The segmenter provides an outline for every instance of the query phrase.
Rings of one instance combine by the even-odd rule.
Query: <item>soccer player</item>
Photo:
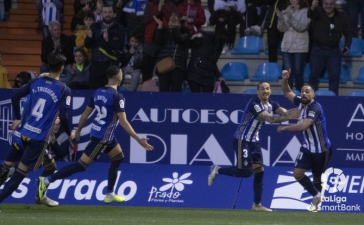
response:
[[[259,131],[265,122],[274,123],[278,123],[289,120],[298,118],[299,113],[299,109],[293,109],[288,111],[275,102],[270,99],[271,91],[270,84],[266,82],[261,82],[257,84],[258,96],[251,99],[246,106],[239,126],[234,136],[234,150],[236,151],[238,159],[238,165],[233,167],[223,168],[216,166],[211,166],[211,172],[208,178],[208,185],[211,186],[217,175],[224,175],[242,178],[243,177],[249,177],[254,173],[254,183],[253,187],[254,193],[254,202],[251,210],[264,211],[273,211],[261,205],[261,201],[263,190],[263,181],[264,171],[262,154],[258,135]],[[273,112],[277,114],[279,115],[273,115]]]
[[[301,90],[301,96],[296,96],[291,90],[289,86],[288,81],[290,75],[290,71],[284,70],[282,74],[282,89],[285,96],[302,110],[297,124],[286,126],[279,126],[277,129],[278,132],[287,131],[301,131],[303,135],[304,140],[296,159],[293,174],[295,178],[313,197],[312,203],[309,211],[318,212],[318,207],[323,197],[320,193],[322,189],[321,182],[321,176],[325,169],[329,160],[331,151],[330,149],[331,143],[327,134],[326,121],[322,107],[319,103],[314,100],[315,95],[313,88],[309,85],[304,85]],[[312,169],[313,178],[314,184],[305,174],[306,170],[310,169]]]
[[[97,89],[93,96],[90,98],[90,102],[81,116],[75,135],[76,140],[80,139],[81,131],[92,112],[96,110],[97,114],[91,126],[91,140],[78,162],[69,165],[63,168],[58,172],[44,179],[40,179],[39,188],[39,197],[43,198],[43,192],[50,183],[59,179],[63,179],[76,173],[84,171],[95,161],[99,158],[102,153],[107,153],[111,159],[111,163],[108,174],[108,181],[107,194],[104,199],[104,203],[121,202],[125,201],[124,197],[114,194],[114,187],[117,177],[118,168],[124,157],[122,150],[114,135],[114,133],[119,123],[130,136],[134,138],[137,142],[147,150],[153,150],[153,146],[149,145],[146,138],[139,138],[127,120],[125,110],[125,101],[123,97],[117,90],[123,78],[123,74],[118,66],[112,66],[107,69],[106,74],[108,78],[108,84],[104,87]]]
[[[59,76],[64,69],[64,65],[66,60],[65,56],[57,52],[52,52],[49,56],[49,75],[40,78],[34,79],[17,91],[12,97],[12,105],[15,115],[15,119],[12,125],[12,130],[16,130],[21,122],[20,99],[30,93],[29,101],[30,111],[25,123],[20,129],[21,136],[24,147],[24,152],[20,160],[18,167],[5,186],[3,190],[0,194],[0,203],[15,191],[30,170],[36,170],[42,165],[47,143],[47,139],[52,131],[51,129],[59,113],[61,125],[72,140],[74,136],[70,129],[68,117],[67,113],[70,106],[71,96],[71,90],[59,80]]]

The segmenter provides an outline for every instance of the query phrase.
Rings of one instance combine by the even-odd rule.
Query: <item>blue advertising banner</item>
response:
[[[126,99],[126,115],[132,126],[141,137],[148,137],[150,142],[156,149],[151,152],[147,152],[142,148],[119,127],[116,132],[116,136],[120,143],[126,156],[125,163],[189,165],[234,165],[236,161],[232,147],[233,135],[236,129],[245,106],[253,95],[226,94],[194,94],[125,92],[123,94]],[[333,154],[331,159],[330,166],[341,168],[363,168],[364,154],[363,142],[364,134],[363,130],[364,114],[363,102],[364,98],[360,97],[333,97],[319,96],[315,98],[323,107],[327,121],[329,137],[333,145]],[[300,132],[293,132],[277,133],[277,124],[266,124],[259,133],[265,166],[292,166],[299,151],[302,136]],[[4,158],[9,147],[8,141],[9,137],[8,125],[12,122],[13,118],[10,98],[15,90],[8,89],[0,89],[0,144],[1,148],[0,159]],[[72,108],[70,112],[72,126],[77,126],[81,115],[93,91],[72,91]],[[89,141],[90,122],[82,132],[81,142],[77,145],[78,155],[80,155]],[[272,99],[278,102],[281,106],[289,109],[295,107],[284,96],[272,95]],[[106,161],[106,157],[102,157],[99,161]]]
[[[244,179],[225,176],[218,176],[210,188],[207,184],[207,178],[210,171],[208,166],[169,165],[157,164],[150,165],[140,164],[122,164],[120,168],[115,186],[115,194],[126,196],[126,202],[121,204],[128,206],[146,206],[196,208],[237,209],[251,209],[253,201],[253,177]],[[85,172],[76,174],[66,179],[57,181],[50,185],[47,196],[57,201],[61,204],[82,205],[104,205],[103,201],[107,187],[107,173],[110,163],[95,163]],[[321,206],[321,211],[334,212],[363,212],[364,202],[363,194],[364,184],[364,169],[346,169],[329,168],[327,172],[327,185],[324,189],[325,200]],[[301,210],[306,211],[311,202],[312,198],[292,176],[293,167],[267,167],[265,171],[264,184],[265,182],[262,204],[275,210]],[[40,173],[34,172],[24,179],[16,192],[3,203],[24,203],[33,204],[37,186],[36,180]],[[58,163],[58,168],[62,168],[68,163]],[[311,173],[306,174],[312,179]]]

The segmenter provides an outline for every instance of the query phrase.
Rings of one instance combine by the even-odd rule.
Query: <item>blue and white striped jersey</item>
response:
[[[88,106],[96,109],[97,114],[91,126],[91,131],[90,136],[109,141],[113,140],[114,134],[119,122],[117,115],[120,112],[124,112],[125,102],[124,97],[113,88],[109,87],[104,87],[97,89],[91,98]]]
[[[331,143],[328,137],[326,125],[326,121],[322,107],[319,103],[315,101],[310,104],[305,108],[302,107],[301,100],[301,96],[295,96],[294,100],[294,104],[298,106],[302,111],[298,123],[302,123],[303,120],[307,118],[311,119],[315,122],[305,131],[302,131],[303,137],[304,138],[303,143],[303,147],[309,150],[313,153],[321,153],[326,151],[331,147]]]
[[[243,140],[249,142],[259,142],[259,131],[265,123],[264,121],[262,122],[257,119],[258,115],[264,111],[266,111],[272,115],[280,106],[279,104],[269,99],[268,103],[267,105],[263,105],[257,96],[249,101],[243,113],[240,125],[234,135],[235,138]]]
[[[49,26],[49,22],[53,21],[58,20],[58,10],[53,0],[42,0],[43,7],[42,11],[43,25]]]

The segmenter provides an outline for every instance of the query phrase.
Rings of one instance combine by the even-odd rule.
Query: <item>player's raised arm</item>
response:
[[[287,98],[293,103],[294,103],[294,99],[295,95],[291,90],[291,89],[288,83],[288,80],[290,76],[291,71],[289,70],[283,70],[282,73],[282,83],[281,87],[284,94],[286,98]]]
[[[147,143],[148,138],[139,138],[139,137],[134,130],[128,121],[126,117],[126,113],[124,112],[120,112],[116,114],[118,115],[119,121],[120,124],[129,135],[133,138],[142,146],[148,151],[153,149],[155,148]]]

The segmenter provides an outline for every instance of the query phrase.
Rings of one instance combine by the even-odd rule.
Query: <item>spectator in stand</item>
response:
[[[313,45],[310,58],[310,70],[311,72],[309,80],[309,84],[312,85],[313,89],[317,91],[320,76],[326,68],[329,78],[329,90],[338,95],[339,91],[339,78],[341,66],[341,53],[339,45],[342,34],[345,38],[345,42],[343,52],[344,56],[348,55],[352,41],[351,28],[345,13],[338,11],[335,7],[335,0],[323,0],[322,7],[318,7],[318,1],[314,0],[308,12],[307,16],[311,19],[314,24],[313,29]]]
[[[74,61],[76,62],[65,67],[66,73],[66,85],[72,89],[89,89],[89,64],[86,53],[83,49],[77,49],[74,53]]]
[[[155,17],[158,24],[158,28],[156,34],[155,43],[161,47],[158,57],[157,62],[158,62],[168,57],[172,57],[174,59],[175,67],[173,70],[162,74],[157,68],[157,75],[159,79],[160,89],[161,92],[181,92],[182,84],[185,79],[186,68],[187,64],[188,53],[189,43],[190,37],[188,28],[181,26],[179,22],[179,19],[176,13],[172,13],[169,24],[169,28],[167,29],[163,27],[163,22]]]
[[[105,1],[101,0],[97,0],[96,2],[96,6],[94,10],[95,21],[98,22],[103,20],[102,11],[104,4],[105,6]]]
[[[288,4],[287,0],[268,0],[267,3],[269,7],[268,8],[267,15],[265,21],[265,27],[267,30],[268,48],[268,52],[269,62],[277,62],[278,51],[278,47],[280,46],[283,36],[283,32],[280,32],[277,27],[278,22],[278,18],[276,14],[277,10],[277,9],[281,11],[282,11],[287,8]]]
[[[93,12],[90,10],[86,12],[85,12],[83,21],[84,25],[80,26],[79,25],[79,29],[76,34],[76,39],[75,43],[77,48],[82,49],[86,52],[87,56],[88,59],[91,60],[91,55],[89,51],[85,46],[85,40],[87,35],[87,31],[88,33],[90,29],[90,26],[94,23],[95,19]]]
[[[50,35],[42,40],[42,46],[41,57],[43,64],[41,68],[41,73],[47,72],[49,71],[48,66],[48,57],[51,52],[56,51],[62,53],[66,58],[66,65],[73,63],[74,58],[73,53],[73,46],[75,46],[75,40],[73,36],[68,36],[64,34],[61,33],[61,24],[57,21],[52,21],[49,23],[49,27]]]
[[[210,33],[204,32],[195,34],[191,38],[191,47],[192,51],[187,70],[187,78],[189,86],[192,92],[197,92],[212,93],[214,89],[214,85],[216,80],[223,80],[223,79],[217,66],[217,62],[221,54],[223,48],[228,38],[225,31],[224,33],[222,29],[222,32],[218,33]]]
[[[239,34],[240,32],[240,37],[244,36],[244,31],[246,26],[245,21],[244,14],[246,10],[245,0],[215,0],[214,8],[215,12],[211,15],[210,20],[210,24],[215,25],[215,33],[219,33],[227,24],[227,30],[229,39],[228,42],[228,46],[224,49],[224,53],[228,49],[234,48],[236,33],[236,27],[240,22]]]
[[[182,26],[186,26],[190,31],[190,35],[193,35],[200,32],[201,28],[202,25],[205,24],[206,20],[205,13],[200,1],[198,0],[185,0],[180,4],[178,6],[178,15],[181,21],[180,22]]]
[[[358,37],[359,35],[359,23],[358,25],[359,18],[359,14],[360,16],[360,26],[362,39],[364,40],[364,33],[363,35],[364,29],[363,30],[364,24],[364,1],[362,0],[346,0],[347,4],[346,5],[346,10],[348,18],[351,24],[352,32],[352,36],[354,37]]]
[[[138,32],[143,32],[144,30],[143,20],[144,10],[148,1],[146,0],[129,0],[124,6],[123,11],[125,12],[126,16],[127,25],[126,28],[129,39],[131,34],[131,33],[136,30]]]
[[[310,20],[307,16],[307,13],[309,5],[307,0],[290,0],[290,5],[285,10],[281,11],[277,9],[276,13],[278,17],[278,30],[285,33],[284,35],[281,47],[283,54],[283,64],[285,70],[291,70],[291,75],[289,78],[289,86],[293,88],[293,80],[295,83],[296,90],[300,91],[304,83],[303,76],[304,69],[305,67],[307,54],[309,50],[309,36],[308,31]]]
[[[126,45],[124,49],[123,56],[124,59],[122,65],[123,66],[122,70],[124,75],[126,74],[130,74],[131,78],[129,86],[127,90],[131,91],[135,91],[137,89],[139,82],[141,74],[141,69],[143,65],[143,49],[142,36],[139,32],[134,31],[130,36],[129,44]]]
[[[92,24],[85,40],[85,47],[92,50],[92,60],[90,68],[90,77],[89,84],[91,89],[97,89],[107,84],[107,78],[105,73],[107,68],[112,65],[118,65],[119,63],[117,56],[122,53],[124,47],[125,39],[125,29],[118,23],[114,20],[114,16],[113,7],[105,4],[102,9],[102,16],[103,20]]]
[[[4,22],[6,22],[10,20],[10,14],[11,4],[12,4],[11,0],[4,0],[4,14],[2,20]]]
[[[24,85],[28,83],[32,78],[31,74],[29,72],[25,72],[23,71],[19,73],[16,77],[13,88],[20,88]]]
[[[245,35],[249,36],[250,35],[261,36],[262,34],[262,27],[265,25],[263,24],[265,19],[268,6],[267,5],[266,0],[247,0],[246,2],[247,6],[246,21],[246,25],[247,27],[245,31]]]
[[[147,81],[153,77],[153,71],[155,64],[156,58],[159,51],[159,47],[155,43],[156,38],[155,37],[155,33],[157,26],[156,18],[163,21],[168,21],[170,17],[170,13],[176,10],[176,5],[172,2],[165,2],[165,0],[153,0],[147,4],[145,9],[143,18],[144,18],[145,31],[144,34],[145,35],[143,53],[143,65],[142,70],[143,82]],[[162,27],[168,28],[168,22],[162,22]]]
[[[36,2],[36,8],[40,11],[42,12],[43,32],[45,38],[49,36],[50,32],[49,27],[50,22],[55,21],[60,21],[60,11],[63,6],[62,1],[58,0],[40,0]]]
[[[0,51],[0,88],[11,88],[10,84],[8,80],[8,75],[7,71],[2,65],[2,54]]]
[[[93,12],[95,8],[95,5],[93,1],[91,0],[75,0],[74,5],[75,14],[72,19],[71,24],[71,31],[77,30],[80,29],[79,26],[83,26],[84,24],[84,18],[86,13],[90,11],[92,11]]]

